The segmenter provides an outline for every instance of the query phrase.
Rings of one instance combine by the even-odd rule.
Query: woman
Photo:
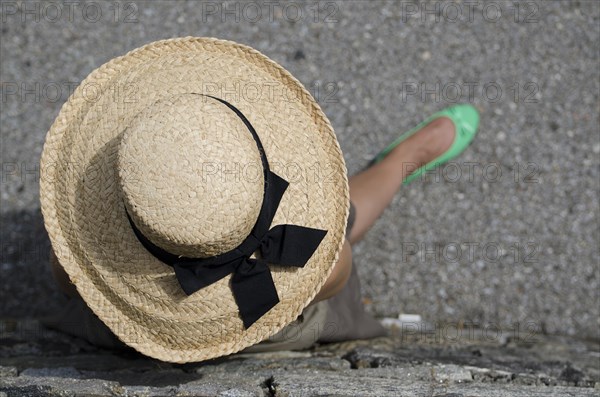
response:
[[[388,334],[381,324],[365,311],[360,294],[360,284],[356,269],[352,264],[351,247],[362,239],[387,207],[401,186],[417,178],[424,173],[457,156],[469,145],[477,131],[479,120],[478,112],[472,105],[456,105],[437,112],[409,131],[400,136],[373,159],[367,168],[349,178],[351,208],[346,233],[346,239],[337,264],[318,294],[297,320],[270,338],[246,349],[242,352],[253,352],[289,349],[294,350],[308,348],[316,342],[331,342],[378,337]],[[84,338],[93,344],[104,347],[130,349],[86,306],[51,250],[52,272],[60,289],[69,300],[61,312],[42,321],[48,326]]]

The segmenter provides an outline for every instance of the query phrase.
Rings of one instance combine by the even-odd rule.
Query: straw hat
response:
[[[71,95],[46,136],[41,161],[40,199],[45,225],[57,257],[87,305],[122,341],[147,356],[171,362],[199,361],[233,353],[268,338],[296,319],[319,291],[335,265],[342,247],[349,208],[348,185],[344,160],[330,122],[307,90],[285,69],[256,50],[234,42],[208,38],[187,37],[154,42],[112,60],[92,72]]]

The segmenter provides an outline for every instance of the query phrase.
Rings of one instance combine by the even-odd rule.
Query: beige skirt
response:
[[[321,343],[334,342],[357,339],[365,339],[387,335],[387,331],[373,316],[366,312],[362,301],[360,283],[356,269],[353,263],[349,280],[340,292],[331,298],[318,302],[305,308],[298,318],[274,335],[255,345],[248,347],[240,352],[259,352],[283,350],[301,350],[309,348],[316,342]],[[66,300],[59,312],[41,319],[41,323],[46,327],[64,332],[68,334],[82,338],[97,346],[114,349],[133,350],[117,338],[107,326],[93,313],[81,298],[70,298],[64,293]],[[355,220],[356,212],[354,205],[350,202],[350,214],[346,230],[346,236],[348,236]]]

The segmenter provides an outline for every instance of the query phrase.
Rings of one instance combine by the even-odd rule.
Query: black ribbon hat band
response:
[[[270,170],[263,146],[255,130],[245,116],[233,105],[219,98],[206,95],[224,104],[242,120],[254,138],[260,154],[264,175],[264,189],[263,202],[256,222],[251,232],[242,243],[232,250],[212,257],[200,258],[181,257],[170,253],[150,242],[134,224],[126,209],[127,217],[136,236],[140,242],[151,254],[164,263],[174,268],[177,279],[185,293],[190,295],[232,273],[231,286],[245,329],[249,327],[280,301],[267,263],[284,266],[304,267],[328,231],[289,224],[278,225],[269,229],[282,197],[289,183]],[[256,259],[249,257],[258,250],[259,255]]]

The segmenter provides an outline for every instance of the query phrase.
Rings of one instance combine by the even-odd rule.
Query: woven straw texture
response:
[[[281,66],[250,47],[219,39],[187,37],[154,42],[112,60],[92,72],[65,103],[47,135],[41,159],[40,199],[45,225],[57,257],[88,306],[123,341],[143,354],[165,361],[181,363],[199,361],[230,354],[266,339],[297,318],[324,284],[341,252],[349,209],[348,184],[344,159],[330,123],[308,91]],[[157,245],[181,256],[209,256],[232,249],[249,234],[261,207],[264,182],[257,145],[241,120],[221,103],[200,94],[214,95],[232,103],[247,117],[259,135],[272,170],[290,183],[271,226],[287,223],[328,230],[323,241],[303,269],[269,265],[281,301],[246,331],[229,285],[230,275],[188,296],[182,290],[172,269],[147,252],[135,237],[126,216],[126,207],[137,227]]]

